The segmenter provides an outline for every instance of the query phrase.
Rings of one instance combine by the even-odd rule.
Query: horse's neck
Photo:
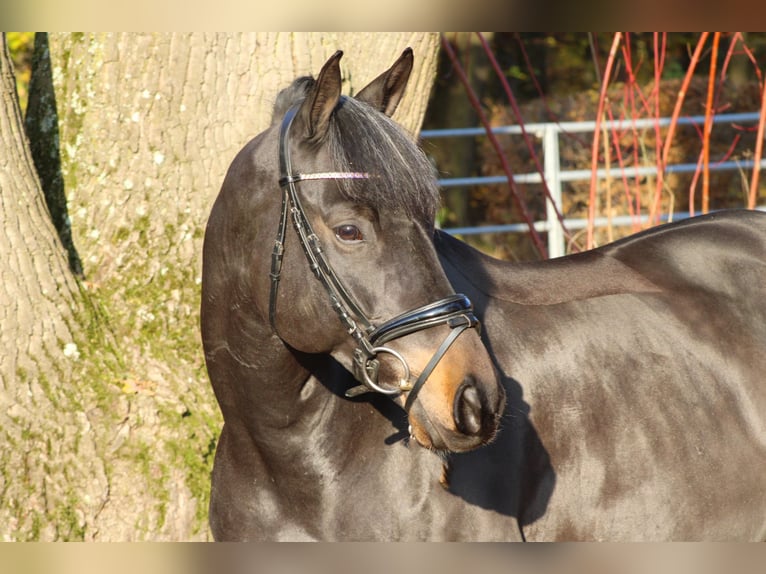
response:
[[[250,328],[234,336],[225,329],[219,337],[210,334],[206,346],[206,357],[214,389],[226,422],[230,422],[247,428],[249,432],[255,433],[263,428],[283,426],[301,415],[300,395],[303,384],[309,377],[309,372],[285,345],[267,329]]]
[[[623,293],[635,293],[656,292],[660,289],[640,273],[624,263],[608,247],[546,261],[512,263],[495,259],[484,254],[444,232],[439,232],[435,242],[441,261],[450,280],[456,288],[464,290],[478,307],[482,307],[485,300],[491,300],[502,305],[551,305]]]
[[[271,453],[280,460],[290,459],[290,464],[297,464],[287,451],[293,449],[298,460],[306,449],[306,441],[328,429],[339,441],[352,432],[354,425],[345,421],[358,415],[360,410],[370,410],[369,406],[349,401],[342,394],[352,383],[351,375],[329,356],[301,354],[289,348],[269,332],[249,337],[246,345],[235,349],[226,344],[218,352],[222,367],[233,376],[227,377],[228,387],[216,390],[222,401],[225,422],[239,434],[245,432],[264,454]]]
[[[272,538],[280,528],[310,533],[321,532],[325,538],[361,538],[380,537],[418,538],[422,536],[422,526],[410,518],[415,511],[443,522],[441,535],[448,539],[459,536],[459,519],[466,512],[460,498],[444,490],[440,484],[443,471],[441,458],[417,445],[408,443],[406,414],[392,400],[382,396],[350,400],[343,396],[344,390],[354,383],[349,373],[329,357],[299,355],[282,346],[263,341],[258,344],[258,364],[254,353],[249,357],[250,363],[239,371],[249,376],[239,380],[237,409],[232,416],[225,415],[226,422],[217,453],[218,489],[241,493],[243,504],[270,509],[270,513],[249,517]],[[488,518],[479,510],[468,510],[470,516],[478,515],[476,528],[485,523],[505,528],[506,517]],[[360,507],[374,508],[371,527],[367,518],[357,516]],[[323,532],[327,524],[333,525],[330,530]]]

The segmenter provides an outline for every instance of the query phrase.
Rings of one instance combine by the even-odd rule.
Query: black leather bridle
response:
[[[473,313],[472,303],[465,295],[455,294],[403,313],[377,327],[370,322],[358,303],[345,287],[330,265],[302,207],[295,183],[306,180],[329,179],[367,179],[369,174],[357,172],[327,172],[303,174],[294,172],[292,168],[288,138],[290,128],[298,110],[296,105],[288,111],[282,121],[279,138],[280,186],[283,190],[281,212],[276,239],[272,255],[269,318],[272,328],[276,331],[276,302],[284,249],[284,243],[289,209],[294,227],[310,267],[329,295],[331,306],[357,344],[354,354],[354,375],[362,384],[346,391],[346,396],[351,397],[371,391],[393,396],[409,391],[404,408],[408,411],[426,380],[443,356],[461,333],[469,328],[478,328],[479,322]],[[445,324],[452,329],[414,383],[410,382],[410,369],[404,357],[394,349],[384,346],[388,342],[422,330]],[[378,384],[378,354],[389,354],[401,362],[405,372],[397,388],[384,388]]]

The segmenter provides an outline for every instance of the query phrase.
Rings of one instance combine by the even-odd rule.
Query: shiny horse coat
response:
[[[412,64],[412,52],[408,52],[352,99],[340,96],[339,53],[328,60],[316,80],[302,77],[278,96],[272,126],[248,144],[233,162],[207,224],[203,257],[202,334],[207,369],[224,418],[212,476],[210,526],[217,540],[763,540],[766,536],[766,354],[766,214],[751,212],[722,213],[663,226],[586,253],[539,263],[511,264],[488,258],[456,239],[432,228],[438,190],[423,154],[387,120],[401,98]],[[355,343],[310,267],[293,230],[287,231],[277,301],[270,306],[270,268],[280,211],[278,147],[280,121],[299,104],[292,140],[294,170],[304,173],[368,173],[369,179],[300,181],[296,189],[326,260],[375,326],[464,293],[482,324],[457,336],[405,412],[407,394],[346,396],[360,382],[354,366]],[[452,331],[439,324],[388,342],[417,378]],[[400,363],[382,358],[375,376],[382,386],[403,378]]]
[[[203,254],[201,328],[207,368],[224,420],[213,469],[209,522],[216,539],[450,539],[479,536],[479,523],[492,511],[469,509],[440,485],[443,461],[431,451],[465,451],[489,443],[496,434],[505,399],[498,372],[481,340],[469,300],[454,291],[441,266],[432,241],[439,191],[431,164],[405,132],[389,118],[404,90],[412,65],[412,51],[406,50],[395,64],[352,98],[341,96],[340,52],[329,59],[316,79],[301,77],[277,96],[272,126],[248,143],[232,162],[207,224]],[[360,384],[372,390],[379,388],[393,394],[357,394]],[[461,520],[476,515],[467,531]]]
[[[526,540],[765,540],[766,528],[766,213],[736,211],[718,213],[652,229],[592,251],[539,263],[512,264],[490,259],[444,233],[437,236],[437,248],[453,285],[472,298],[484,327],[485,340],[503,376],[509,402],[498,439],[489,447],[454,458],[453,483],[471,503],[515,516]]]

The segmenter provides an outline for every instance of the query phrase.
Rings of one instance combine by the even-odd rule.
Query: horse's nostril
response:
[[[481,403],[478,391],[473,385],[468,382],[464,382],[457,392],[454,405],[454,418],[458,431],[464,434],[471,435],[476,435],[481,431],[482,411]]]

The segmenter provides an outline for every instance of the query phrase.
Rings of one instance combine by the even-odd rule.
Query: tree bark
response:
[[[343,61],[346,92],[358,91],[411,44],[416,51],[416,67],[408,93],[395,118],[415,134],[419,130],[435,71],[438,37],[434,34],[273,34],[131,34],[53,35],[54,77],[60,114],[63,166],[77,247],[88,255],[85,274],[98,284],[116,273],[120,280],[135,270],[147,280],[163,268],[155,257],[148,269],[138,258],[127,258],[126,242],[142,247],[142,236],[170,259],[191,264],[198,254],[190,238],[200,238],[209,209],[232,158],[247,141],[269,125],[276,93],[299,75],[317,73],[324,61],[339,47],[347,51]],[[158,208],[165,214],[162,218],[152,217]]]
[[[2,221],[0,273],[0,343],[3,349],[0,358],[0,531],[5,540],[79,538],[84,524],[83,509],[70,503],[73,499],[100,499],[107,488],[103,465],[99,458],[94,437],[90,432],[96,399],[96,389],[71,389],[71,381],[82,375],[85,333],[80,321],[84,310],[77,285],[69,271],[65,254],[54,229],[37,178],[21,120],[11,63],[3,34],[0,47],[0,217]]]
[[[82,263],[83,281],[74,278],[46,206],[21,126],[7,53],[0,54],[3,78],[0,117],[0,187],[4,234],[0,236],[3,322],[2,341],[9,352],[0,358],[0,425],[2,429],[0,533],[7,539],[168,540],[208,539],[207,504],[213,450],[221,421],[206,375],[198,332],[201,239],[208,213],[232,158],[246,141],[267,127],[276,93],[298,75],[315,74],[336,48],[344,49],[344,78],[347,93],[357,91],[384,69],[409,45],[416,51],[416,69],[396,118],[415,134],[420,127],[436,70],[437,34],[294,34],[56,34],[50,36],[50,77],[55,99],[31,98],[27,121],[38,159],[60,147],[60,176],[66,196],[64,223],[71,221],[72,244]],[[59,141],[50,130],[50,101],[55,101]]]
[[[275,94],[297,76],[316,72],[338,46],[347,49],[346,91],[358,90],[392,62],[408,44],[414,47],[419,65],[413,74],[410,97],[403,101],[398,119],[414,133],[420,127],[435,71],[438,37],[434,34],[211,34],[69,34],[52,36],[53,66],[61,130],[62,165],[75,244],[81,254],[88,285],[99,291],[117,325],[121,347],[133,350],[128,362],[137,366],[145,357],[158,357],[165,365],[178,349],[184,358],[173,366],[183,379],[206,385],[197,329],[201,241],[209,210],[232,158],[251,137],[268,127]],[[137,372],[133,376],[145,380],[150,374]]]
[[[25,116],[25,129],[31,144],[31,151],[35,166],[52,220],[61,241],[67,251],[70,269],[79,277],[82,273],[82,265],[71,238],[71,225],[68,213],[60,160],[59,133],[55,95],[52,82],[48,37],[46,33],[35,34],[34,52],[32,62],[35,71],[31,75],[27,108],[32,111]]]

